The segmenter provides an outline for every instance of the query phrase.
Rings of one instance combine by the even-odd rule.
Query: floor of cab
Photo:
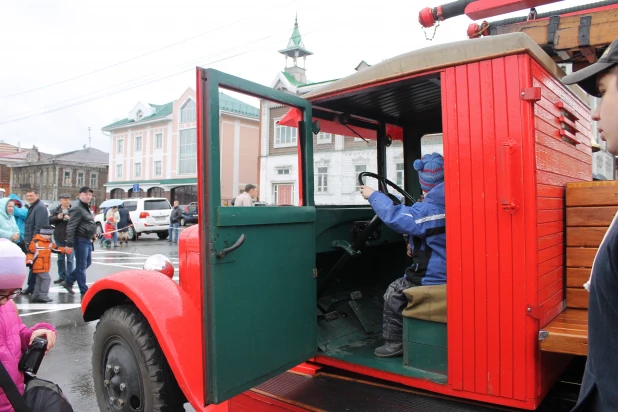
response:
[[[323,353],[327,356],[335,358],[351,363],[401,375],[430,381],[441,384],[447,384],[447,376],[440,374],[410,367],[403,365],[403,356],[391,358],[381,358],[374,355],[375,348],[381,346],[385,342],[379,333],[378,335],[370,336],[363,340],[351,343],[352,344],[344,346]]]
[[[286,372],[253,389],[255,392],[300,406],[310,410],[317,410],[333,412],[381,412],[385,411],[400,412],[473,412],[495,411],[496,409],[483,405],[470,402],[464,402],[423,392],[399,388],[395,385],[390,387],[356,379],[322,373],[312,376],[307,376]]]
[[[383,290],[379,287],[362,290],[362,298],[355,299],[353,304],[345,303],[337,306],[338,318],[332,321],[318,321],[318,346],[324,355],[352,363],[404,376],[432,381],[441,384],[446,384],[448,376],[406,366],[403,363],[403,356],[392,358],[380,358],[374,355],[374,350],[383,344],[382,331]],[[326,297],[319,301],[322,307],[327,307],[329,302],[333,302],[350,292],[348,292]]]

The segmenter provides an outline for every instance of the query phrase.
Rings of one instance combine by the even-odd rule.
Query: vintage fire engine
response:
[[[563,383],[565,374],[579,374],[587,351],[587,293],[583,288],[604,230],[618,209],[618,185],[591,181],[591,127],[587,95],[580,89],[561,84],[562,71],[551,57],[525,33],[510,33],[424,48],[388,60],[331,83],[303,99],[211,69],[197,69],[197,119],[199,224],[184,231],[179,242],[179,284],[167,274],[146,270],[123,271],[95,282],[82,302],[84,321],[99,320],[94,338],[92,368],[99,407],[106,411],[182,411],[186,401],[199,411],[485,411],[496,407],[555,411],[568,410],[578,390]],[[369,206],[315,205],[314,134],[320,131],[345,135],[350,128],[376,146],[376,170],[382,192],[390,185],[413,201],[420,195],[419,179],[411,163],[421,155],[421,136],[433,133],[443,134],[447,228],[447,323],[404,317],[404,358],[376,358],[372,352],[381,340],[381,296],[389,282],[401,276],[406,265],[405,240],[382,224]],[[299,185],[297,206],[238,208],[221,206],[219,89],[230,90],[291,107],[280,123],[298,128]],[[402,188],[387,180],[387,149],[393,144],[403,144],[404,183]],[[479,3],[545,4],[549,1],[466,1],[469,8]],[[590,190],[596,190],[597,203],[590,204]]]

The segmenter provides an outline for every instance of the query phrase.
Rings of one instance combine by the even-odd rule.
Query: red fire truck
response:
[[[565,186],[575,191],[591,179],[591,128],[587,95],[577,87],[566,87],[559,81],[563,74],[555,61],[526,34],[513,33],[429,47],[393,58],[332,83],[302,98],[210,69],[196,69],[199,224],[182,232],[179,251],[179,284],[162,272],[143,270],[124,271],[97,281],[82,300],[84,321],[99,320],[94,338],[92,368],[99,407],[106,411],[182,411],[186,401],[199,411],[473,411],[517,409],[567,411],[578,392],[561,383],[580,373],[586,353],[587,318],[579,297],[583,291],[564,267],[576,265],[578,281],[589,274],[590,249],[570,261],[565,226]],[[384,192],[388,183],[414,200],[421,194],[413,162],[421,153],[421,135],[442,133],[445,164],[447,260],[447,323],[404,317],[404,358],[376,358],[372,353],[381,340],[381,296],[386,285],[403,274],[406,246],[402,236],[382,225],[369,206],[315,205],[314,132],[350,135],[350,130],[376,147],[376,174]],[[238,208],[221,206],[219,89],[230,90],[291,107],[280,123],[297,128],[299,185],[297,206]],[[387,180],[387,149],[394,144],[403,145],[403,188]]]

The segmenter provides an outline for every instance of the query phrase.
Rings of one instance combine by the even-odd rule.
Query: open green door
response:
[[[209,69],[197,69],[198,123],[197,133],[198,161],[198,197],[200,204],[201,256],[205,257],[202,267],[204,282],[206,399],[208,403],[220,403],[314,356],[317,350],[316,285],[314,277],[315,257],[315,208],[313,204],[313,182],[312,167],[303,167],[304,173],[299,178],[303,188],[303,207],[229,207],[221,205],[221,174],[219,88],[226,89],[295,107],[303,111],[305,120],[299,128],[300,152],[303,166],[312,163],[311,106],[307,100]],[[233,251],[226,253],[222,251],[232,247]]]

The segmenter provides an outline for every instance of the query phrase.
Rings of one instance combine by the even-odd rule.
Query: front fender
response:
[[[205,404],[204,397],[204,361],[203,357],[204,347],[202,336],[203,325],[201,311],[190,299],[186,292],[173,280],[159,272],[140,270],[132,270],[117,273],[99,280],[92,285],[82,300],[82,313],[85,321],[97,320],[108,308],[125,303],[133,303],[148,321],[183,393],[196,410],[203,410]]]

